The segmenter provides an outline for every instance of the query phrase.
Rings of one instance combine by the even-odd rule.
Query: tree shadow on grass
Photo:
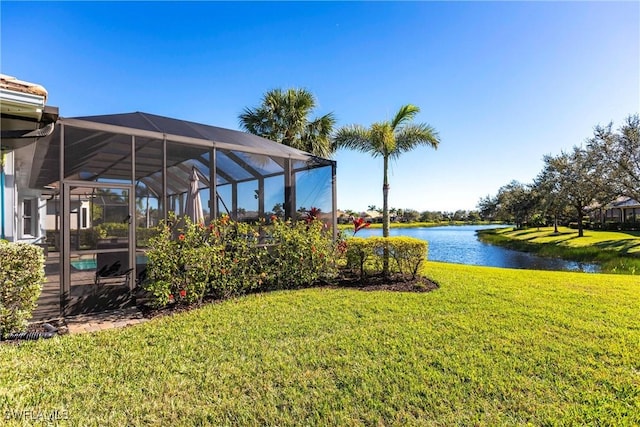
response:
[[[636,251],[636,253],[630,253],[634,249],[640,249],[640,242],[633,240],[609,240],[605,241],[599,242],[593,245],[600,249],[605,250],[609,250],[616,251],[623,255],[634,256],[640,257],[640,251]]]

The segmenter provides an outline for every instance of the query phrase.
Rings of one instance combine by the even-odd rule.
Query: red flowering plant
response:
[[[301,216],[299,221],[280,221],[273,223],[270,229],[270,240],[273,244],[269,250],[272,266],[272,286],[276,288],[293,288],[309,286],[320,281],[333,277],[337,273],[336,260],[336,244],[331,233],[320,218],[321,209],[312,207]]]
[[[143,285],[145,289],[151,293],[153,304],[157,306],[162,306],[180,301],[188,303],[202,300],[208,286],[209,264],[208,260],[212,251],[209,244],[209,236],[214,230],[207,227],[201,223],[193,223],[187,218],[178,219],[174,213],[170,213],[166,222],[162,221],[155,236],[150,239],[150,248],[146,254],[148,259],[147,272],[148,279]]]
[[[364,218],[359,217],[361,218],[354,219],[353,223],[354,225],[354,230],[353,235],[354,235],[359,231],[364,228],[368,228],[370,225],[370,223],[365,221]]]
[[[319,219],[320,214],[321,210],[320,208],[312,207],[307,212],[305,220],[307,223],[311,223],[311,222],[316,220]]]
[[[149,243],[151,249],[146,254],[148,259],[147,274],[148,279],[143,285],[146,290],[151,294],[152,298],[153,304],[157,306],[163,306],[175,301],[174,297],[176,290],[176,277],[178,276],[182,262],[180,253],[183,240],[176,238],[176,223],[174,215],[170,215],[166,221],[162,221],[157,228],[157,233],[151,238]]]
[[[242,294],[260,288],[276,289],[307,286],[335,275],[337,271],[336,258],[336,243],[322,221],[318,219],[321,210],[312,208],[300,221],[282,220],[276,216],[269,224],[265,219],[257,224],[238,222],[225,215],[205,226],[192,223],[187,218],[177,221],[173,215],[159,226],[157,235],[153,238],[148,251],[148,279],[143,286],[152,296],[152,305],[163,306],[172,303],[180,304],[201,301],[205,295],[221,298]],[[263,244],[267,238],[269,245]]]

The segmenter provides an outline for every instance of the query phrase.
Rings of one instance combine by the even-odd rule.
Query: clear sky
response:
[[[391,118],[401,105],[411,102],[422,109],[416,120],[437,128],[443,141],[438,151],[422,148],[406,154],[392,165],[390,207],[430,210],[474,209],[479,199],[511,181],[531,182],[541,169],[543,154],[555,154],[580,144],[591,135],[595,125],[613,121],[616,126],[640,109],[640,2],[303,2],[299,3],[149,2],[46,2],[0,2],[1,23],[1,72],[44,85],[50,94],[49,104],[58,106],[63,117],[144,111],[238,130],[238,116],[244,107],[257,105],[263,93],[272,88],[304,87],[314,93],[320,103],[315,115],[334,112],[340,125],[355,123],[366,125]],[[382,206],[382,161],[359,153],[340,151],[334,156],[338,163],[338,208],[364,210],[370,205]]]

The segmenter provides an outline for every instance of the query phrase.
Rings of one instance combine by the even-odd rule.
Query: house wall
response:
[[[3,221],[0,225],[0,238],[15,242],[16,236],[16,222],[17,218],[16,209],[17,202],[16,197],[14,152],[9,152],[2,155],[3,164],[2,168],[3,174],[3,184],[0,190],[1,204],[0,221]]]
[[[615,207],[603,209],[597,209],[589,213],[589,215],[592,221],[605,222],[640,222],[640,205],[632,206],[634,205],[626,207]]]
[[[18,188],[16,176],[17,170],[15,152],[4,153],[3,174],[3,181],[0,196],[2,198],[0,219],[2,230],[0,237],[12,242],[36,242],[45,235],[47,211],[47,201],[38,190]],[[31,226],[29,230],[25,230],[25,217],[29,218]],[[31,208],[27,213],[26,208]]]

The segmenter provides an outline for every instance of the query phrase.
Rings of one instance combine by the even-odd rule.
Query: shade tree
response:
[[[601,171],[606,180],[606,184],[616,193],[640,201],[640,116],[636,114],[627,117],[617,132],[613,131],[613,123],[603,126],[595,126],[593,137],[587,139],[587,148],[593,152],[594,158],[600,163]]]

